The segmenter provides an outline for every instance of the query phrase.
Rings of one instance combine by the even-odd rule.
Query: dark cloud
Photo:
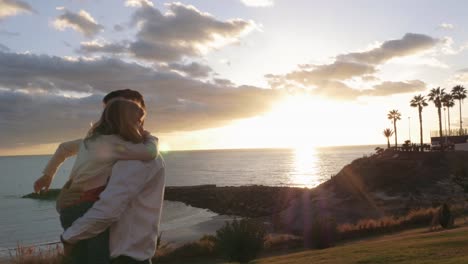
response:
[[[334,62],[330,64],[317,65],[303,64],[299,65],[297,70],[282,75],[266,74],[266,78],[272,88],[291,90],[304,88],[308,90],[312,93],[337,99],[347,99],[352,100],[361,95],[382,96],[405,92],[420,91],[426,86],[423,82],[416,80],[404,82],[384,82],[367,92],[357,90],[346,85],[345,81],[358,77],[365,81],[374,81],[379,80],[372,75],[377,72],[378,67],[382,64],[393,58],[403,57],[419,53],[435,47],[441,41],[432,37],[420,34],[407,33],[401,39],[385,41],[380,46],[365,52],[354,52],[337,56]]]
[[[207,65],[202,64],[195,62],[193,62],[188,64],[172,63],[168,64],[168,68],[176,71],[181,72],[191,77],[197,78],[208,77],[209,77],[212,72],[213,74],[213,69]]]
[[[215,78],[214,77],[213,82],[217,85],[218,85],[226,87],[231,87],[236,85],[231,81],[227,79]]]
[[[34,93],[28,94],[23,92],[13,91],[0,91],[0,139],[2,142],[2,148],[15,147],[25,144],[38,144],[69,140],[73,138],[83,137],[90,126],[90,122],[99,118],[101,96],[95,96],[79,99],[66,98],[61,96],[45,93]]]
[[[353,100],[360,96],[361,96],[361,92],[348,86],[344,83],[340,81],[332,80],[326,80],[316,83],[318,84],[317,88],[312,91],[314,94],[326,97],[330,97],[339,100]]]
[[[128,51],[128,43],[124,42],[120,43],[107,43],[103,44],[96,42],[82,42],[79,49],[78,48],[77,52],[82,54],[91,53],[105,53],[116,54],[127,53]]]
[[[118,24],[114,25],[113,29],[115,30],[113,31],[120,32],[124,30],[124,27],[121,25]]]
[[[54,27],[60,30],[64,30],[67,28],[71,28],[81,33],[87,37],[92,37],[98,34],[104,27],[97,22],[89,13],[84,10],[82,10],[77,13],[72,12],[68,10],[64,10],[64,14],[61,15],[54,20]]]
[[[139,27],[135,41],[126,41],[124,46],[120,43],[115,44],[86,46],[81,48],[82,51],[87,52],[114,53],[121,53],[125,51],[131,55],[140,59],[163,62],[171,62],[178,61],[186,57],[194,57],[201,56],[205,52],[234,41],[237,41],[240,36],[252,29],[256,25],[252,22],[239,19],[233,19],[225,21],[221,21],[208,14],[202,12],[191,6],[178,3],[167,4],[168,12],[164,14],[159,10],[147,4],[144,2],[138,2],[140,7],[133,13],[131,25]]]
[[[376,71],[374,67],[366,64],[362,64],[358,63],[350,62],[335,61],[334,63],[326,65],[310,66],[307,68],[303,65],[301,70],[294,71],[285,75],[286,79],[290,80],[306,85],[313,85],[317,83],[326,80],[345,80],[357,76],[374,73]]]
[[[346,61],[352,61],[360,63],[377,64],[383,63],[393,58],[406,56],[415,54],[432,48],[438,44],[440,40],[421,34],[407,33],[401,39],[385,41],[380,47],[364,52],[360,52],[345,54],[337,56],[337,60]]]
[[[30,13],[35,12],[33,8],[26,2],[19,0],[0,0],[0,20],[3,18],[16,15],[20,13],[28,12]]]
[[[6,46],[0,43],[0,52],[7,52],[11,50]]]
[[[130,88],[140,91],[146,97],[149,115],[146,124],[151,131],[160,132],[187,131],[215,127],[229,123],[236,119],[252,117],[269,110],[274,102],[280,99],[281,92],[269,89],[262,89],[251,86],[224,86],[220,83],[212,83],[200,81],[171,72],[159,71],[133,63],[129,63],[115,59],[105,58],[89,61],[85,60],[71,61],[59,57],[41,56],[29,54],[0,53],[0,141],[11,145],[54,142],[84,135],[89,123],[97,119],[101,106],[100,101],[103,95],[111,90]],[[63,92],[89,93],[93,95],[80,99],[62,97]]]

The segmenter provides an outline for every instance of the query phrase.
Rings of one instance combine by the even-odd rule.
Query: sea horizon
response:
[[[298,148],[292,147],[261,147],[245,148],[239,147],[241,148],[212,148],[190,149],[183,149],[165,150],[161,150],[160,153],[177,152],[194,152],[215,151],[227,151],[250,150],[255,150],[259,151],[264,150],[295,150]],[[310,149],[326,149],[339,148],[370,147],[374,146],[377,147],[382,147],[382,146],[386,147],[386,144],[358,144],[354,145],[338,145],[316,146],[310,147]],[[0,157],[26,157],[45,156],[49,156],[55,153],[44,153],[42,154],[36,154],[4,155],[0,155]],[[59,142],[57,145],[58,146]]]

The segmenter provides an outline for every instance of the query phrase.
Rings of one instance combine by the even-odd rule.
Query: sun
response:
[[[171,149],[170,145],[166,143],[162,143],[157,147],[159,147],[159,151],[164,152],[169,152]]]
[[[276,106],[273,109],[266,117],[270,119],[272,126],[280,127],[283,132],[284,139],[289,147],[297,149],[302,149],[313,148],[321,145],[321,138],[316,134],[321,130],[320,127],[321,113],[320,109],[323,105],[323,102],[308,95],[296,95],[287,97]]]

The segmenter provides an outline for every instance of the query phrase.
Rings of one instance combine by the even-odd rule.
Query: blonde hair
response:
[[[93,125],[89,131],[84,141],[95,139],[98,135],[117,135],[127,141],[134,143],[142,143],[144,139],[140,130],[141,124],[146,115],[146,111],[135,102],[128,100],[117,98],[108,102],[101,116],[100,120]]]

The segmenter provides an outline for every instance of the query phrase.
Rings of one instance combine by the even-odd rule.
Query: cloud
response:
[[[258,7],[263,7],[270,6],[274,5],[274,1],[272,0],[241,0],[241,2],[247,6]]]
[[[101,96],[93,96],[80,99],[66,97],[45,93],[29,93],[17,91],[8,91],[0,90],[0,139],[4,148],[22,146],[20,145],[27,144],[50,143],[56,141],[61,141],[74,138],[83,137],[90,126],[90,122],[97,119],[101,110],[100,102]]]
[[[11,50],[6,46],[0,43],[0,52],[7,52]]]
[[[115,30],[113,31],[119,32],[123,31],[125,29],[122,25],[116,24],[117,25],[114,25],[113,29]]]
[[[35,12],[33,8],[26,2],[18,0],[0,0],[0,19],[10,16],[14,16],[19,14],[22,13],[30,13]]]
[[[125,2],[125,6],[132,7],[137,7],[150,6],[154,6],[154,4],[149,0],[126,0]]]
[[[20,35],[20,33],[19,32],[15,32],[4,30],[0,30],[0,35],[6,36],[9,37],[15,37]]]
[[[255,22],[238,19],[233,19],[225,21],[218,20],[209,14],[200,11],[192,6],[179,3],[166,4],[168,11],[164,14],[157,9],[147,4],[142,4],[135,12],[132,17],[132,25],[138,28],[135,41],[122,41],[117,44],[129,54],[137,58],[145,60],[163,62],[173,62],[178,61],[186,57],[199,57],[214,49],[239,41],[240,37],[249,32],[256,27]],[[81,50],[90,52],[111,53],[106,45],[100,47],[94,46],[92,50],[84,46]],[[120,43],[128,43],[121,47]]]
[[[439,26],[439,28],[443,29],[450,30],[454,29],[454,25],[449,23],[441,23]]]
[[[118,54],[127,53],[128,45],[129,44],[125,42],[117,43],[102,43],[98,41],[92,41],[88,42],[81,42],[80,48],[76,51],[81,54],[96,53],[103,53]]]
[[[396,94],[406,93],[419,92],[426,90],[426,85],[423,81],[417,80],[412,80],[410,81],[400,82],[396,82],[386,81],[374,86],[372,90],[364,90],[362,95],[375,96],[386,96]]]
[[[367,76],[362,76],[361,79],[366,82],[370,82],[377,81],[380,79],[378,77],[371,75],[365,75]]]
[[[213,74],[213,69],[207,65],[202,64],[195,62],[191,62],[193,63],[185,64],[175,63],[171,63],[168,65],[168,69],[183,73],[191,77],[197,78],[208,77],[212,72]]]
[[[393,58],[417,54],[432,48],[439,44],[440,40],[421,34],[407,33],[401,39],[385,41],[380,47],[364,52],[358,52],[345,54],[337,56],[337,60],[344,61],[351,61],[370,64],[382,64]]]
[[[448,83],[453,86],[463,84],[468,82],[468,68],[464,68],[455,72],[449,79]]]
[[[455,47],[455,43],[452,37],[449,37],[447,36],[441,39],[442,44],[440,49],[440,53],[446,55],[455,55],[460,53],[468,48],[468,43],[466,43],[462,44],[457,47]]]
[[[213,82],[217,85],[218,85],[226,87],[233,87],[236,85],[233,82],[227,79],[215,78],[214,77]]]
[[[64,10],[64,14],[61,15],[54,20],[53,25],[55,28],[62,31],[68,28],[75,30],[81,33],[85,36],[89,38],[94,36],[98,34],[102,29],[103,31],[103,26],[98,23],[89,13],[84,10],[80,10],[77,14],[68,10]]]
[[[375,68],[370,65],[352,62],[335,61],[334,63],[326,65],[320,65],[316,66],[308,65],[302,65],[300,70],[294,71],[290,73],[286,74],[286,78],[305,85],[312,85],[324,80],[345,80],[357,76],[365,75],[375,73]]]
[[[325,97],[330,97],[339,100],[353,100],[360,96],[361,92],[348,86],[344,83],[340,81],[332,80],[324,80],[317,83],[317,88],[312,91],[313,94]]]
[[[272,88],[279,89],[293,90],[298,89],[305,89],[311,93],[332,98],[344,100],[352,100],[364,95],[376,96],[389,95],[395,93],[409,92],[414,90],[418,90],[426,86],[420,81],[394,82],[384,82],[377,86],[373,90],[366,92],[362,92],[358,89],[348,86],[349,81],[359,77],[363,81],[377,81],[373,75],[378,72],[379,66],[391,60],[411,56],[417,55],[432,49],[444,41],[420,34],[407,33],[400,39],[386,41],[379,45],[375,46],[369,50],[361,52],[353,52],[336,56],[335,61],[329,64],[315,65],[306,64],[304,65],[298,65],[297,69],[288,73],[279,75],[270,74],[264,75]]]
[[[159,132],[188,131],[221,126],[229,123],[236,119],[247,118],[261,114],[271,109],[272,105],[279,100],[282,92],[250,86],[235,86],[227,82],[205,82],[175,73],[142,66],[138,64],[110,58],[68,60],[64,58],[42,55],[7,53],[0,53],[0,142],[12,147],[24,144],[50,143],[77,137],[82,137],[88,128],[90,123],[98,118],[101,110],[101,98],[111,90],[130,88],[140,91],[146,98],[149,113],[146,125],[150,131]],[[91,94],[91,96],[82,98],[66,98],[62,94]],[[32,137],[30,131],[35,131]]]

